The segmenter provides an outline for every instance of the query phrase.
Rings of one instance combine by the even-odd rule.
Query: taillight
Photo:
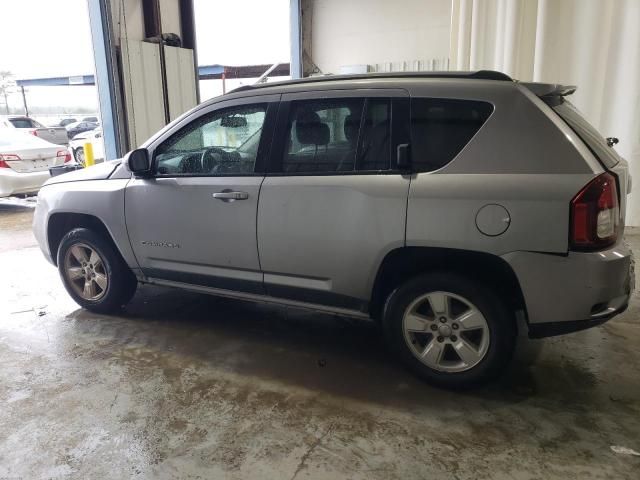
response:
[[[63,157],[64,159],[64,163],[71,161],[71,155],[68,151],[64,150],[59,150],[57,153],[57,157],[59,158]]]
[[[605,173],[598,176],[583,188],[571,201],[571,210],[570,239],[571,247],[576,250],[595,250],[605,248],[612,245],[617,241],[619,226],[619,203],[616,183],[616,179],[611,173]]]
[[[5,162],[10,161],[20,160],[20,156],[13,154],[0,154],[0,168],[10,168],[10,166]]]
[[[37,130],[30,130],[29,133],[35,136],[38,136]]]

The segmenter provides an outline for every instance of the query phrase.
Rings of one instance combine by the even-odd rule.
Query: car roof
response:
[[[470,82],[480,82],[497,87],[502,86],[506,88],[523,87],[542,98],[557,96],[564,96],[572,93],[576,90],[575,86],[537,82],[521,82],[499,71],[485,70],[476,71],[438,71],[416,72],[390,72],[344,75],[324,75],[281,81],[241,86],[221,96],[215,97],[202,103],[198,107],[203,107],[227,99],[231,99],[257,95],[280,94],[309,91],[317,91],[331,89],[403,88],[423,85],[427,82],[449,80],[458,87],[462,88]]]
[[[344,75],[323,75],[249,85],[244,85],[231,91],[228,95],[241,92],[270,93],[284,93],[301,86],[309,90],[323,90],[328,86],[348,86],[364,88],[378,84],[388,85],[390,80],[413,81],[417,83],[421,83],[426,80],[437,79],[466,80],[492,80],[512,83],[513,79],[504,73],[491,70],[478,70],[473,72],[463,71],[402,72],[387,72]]]
[[[404,86],[411,84],[420,85],[427,81],[447,79],[457,83],[464,83],[468,81],[491,81],[495,83],[514,84],[514,80],[502,72],[487,70],[480,70],[476,71],[438,71],[416,72],[388,72],[345,75],[322,75],[289,80],[241,86],[221,96],[203,102],[200,106],[205,106],[219,101],[223,99],[229,99],[255,95],[280,94],[295,92],[331,89],[370,88],[393,88],[396,80]]]
[[[277,86],[285,87],[289,85],[306,84],[310,83],[323,82],[345,81],[352,80],[357,81],[383,79],[425,79],[440,78],[463,79],[512,81],[511,77],[501,72],[488,70],[480,70],[478,71],[437,71],[415,72],[383,72],[363,74],[335,75],[326,75],[314,76],[269,83],[263,83],[251,85],[246,85],[235,89],[234,92],[264,87]]]

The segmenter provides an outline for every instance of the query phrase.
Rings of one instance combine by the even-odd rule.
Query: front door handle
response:
[[[224,190],[220,192],[213,193],[213,198],[221,200],[225,202],[232,202],[236,200],[245,200],[249,198],[249,193],[238,191]]]

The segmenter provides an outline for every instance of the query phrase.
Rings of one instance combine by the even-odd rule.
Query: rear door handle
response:
[[[220,192],[213,193],[213,198],[221,200],[225,202],[232,202],[236,200],[245,200],[249,198],[249,194],[245,192],[237,191],[224,190]]]

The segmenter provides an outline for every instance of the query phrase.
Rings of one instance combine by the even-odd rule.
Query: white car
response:
[[[37,192],[45,181],[50,178],[49,167],[63,165],[71,160],[71,154],[62,146],[51,143],[18,129],[0,128],[0,197]]]
[[[47,127],[32,118],[25,116],[4,116],[0,118],[0,128],[20,129],[46,141],[49,142],[60,145],[68,145],[69,141],[69,137],[65,127]]]
[[[70,141],[69,146],[74,158],[78,164],[85,165],[84,148],[85,143],[91,143],[93,148],[94,158],[96,163],[100,163],[105,160],[103,137],[101,128],[96,128],[96,129],[78,134]]]

